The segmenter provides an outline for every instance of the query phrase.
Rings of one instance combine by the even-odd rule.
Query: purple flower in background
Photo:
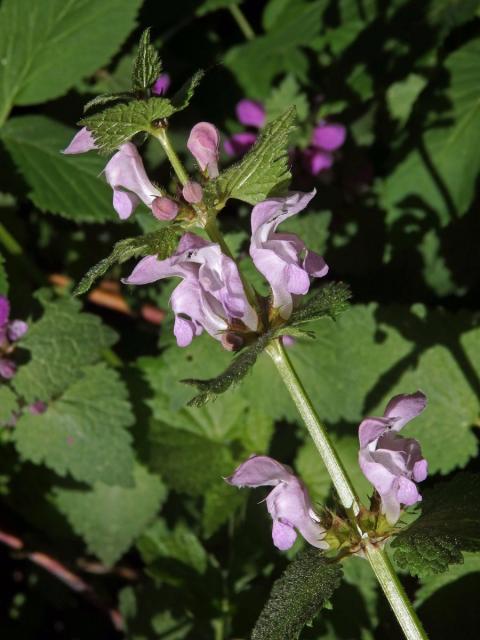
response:
[[[170,86],[171,82],[170,77],[168,73],[162,73],[157,79],[153,85],[151,89],[153,94],[160,96],[166,94]]]
[[[386,408],[383,417],[369,417],[363,420],[359,427],[359,438],[360,444],[359,463],[363,473],[373,485],[381,497],[382,511],[391,525],[395,524],[400,516],[401,505],[410,506],[422,499],[416,485],[427,477],[428,463],[422,456],[420,445],[417,440],[396,435],[408,422],[417,416],[425,409],[427,398],[421,391],[408,395],[398,395],[391,399]]]
[[[238,121],[245,126],[251,126],[259,129],[264,126],[266,118],[266,113],[263,105],[259,102],[248,99],[243,99],[236,104],[236,113]]]
[[[62,152],[67,155],[72,155],[84,153],[97,148],[92,134],[86,127],[79,130],[71,141],[69,145]]]
[[[322,121],[316,125],[313,131],[310,146],[302,152],[302,160],[305,167],[312,175],[317,175],[321,172],[332,167],[334,160],[333,152],[340,148],[344,144],[346,137],[346,129],[343,125],[336,123],[329,123]]]
[[[207,171],[210,178],[216,178],[218,175],[218,161],[220,136],[218,130],[213,124],[206,122],[199,122],[191,130],[187,143],[187,147],[198,163],[203,172]]]
[[[313,546],[318,548],[327,549],[329,545],[323,540],[325,531],[320,523],[320,519],[314,511],[307,491],[301,480],[294,474],[290,468],[267,456],[253,455],[238,467],[232,475],[225,480],[230,484],[239,487],[274,486],[266,499],[267,509],[273,521],[272,536],[274,545],[281,550],[288,550],[294,543],[297,536],[296,530]]]
[[[12,349],[11,344],[17,341],[24,336],[28,329],[27,323],[21,320],[10,320],[10,304],[8,299],[4,296],[0,294],[0,378],[10,379],[16,374],[16,365],[9,357],[5,357]]]
[[[205,240],[191,233],[186,233],[181,239],[175,254],[164,260],[158,260],[156,256],[147,256],[140,261],[124,283],[138,285],[151,283],[164,278],[175,276],[182,278],[182,282],[173,291],[170,302],[175,315],[174,333],[179,347],[187,346],[195,336],[200,335],[204,329],[228,349],[237,348],[233,336],[257,329],[258,321],[256,312],[247,300],[237,266],[233,260],[223,254],[219,245]]]
[[[271,286],[273,295],[273,306],[285,320],[289,318],[293,308],[293,295],[305,295],[309,290],[311,277],[324,277],[329,269],[322,257],[308,249],[303,241],[293,233],[276,233],[276,229],[282,222],[303,210],[314,196],[316,192],[314,189],[311,193],[293,192],[283,198],[271,198],[259,203],[253,208],[251,220],[252,235],[250,249],[250,254],[256,267],[264,276]]]
[[[236,104],[236,113],[238,121],[245,126],[249,126],[259,130],[264,126],[266,119],[266,113],[263,105],[259,102],[247,99],[243,99]],[[228,156],[243,156],[253,145],[257,139],[257,132],[245,131],[234,134],[229,138],[224,141],[224,149]]]
[[[229,138],[224,141],[224,149],[228,156],[242,156],[253,146],[256,141],[257,137],[255,133],[246,131],[234,134]]]
[[[109,161],[104,170],[107,182],[113,188],[113,205],[121,220],[128,219],[138,205],[142,201],[151,209],[154,200],[162,195],[161,191],[154,186],[148,178],[140,155],[134,143],[129,142],[122,145]]]

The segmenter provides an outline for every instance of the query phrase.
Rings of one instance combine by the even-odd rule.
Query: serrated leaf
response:
[[[448,482],[443,482],[424,494],[421,504],[422,514],[414,523],[400,533],[392,543],[395,553],[395,559],[402,568],[406,568],[414,575],[427,575],[441,573],[447,570],[449,564],[461,563],[463,559],[461,551],[480,551],[480,476],[464,473],[458,475]]]
[[[38,416],[24,413],[17,423],[14,432],[15,445],[21,457],[37,464],[44,464],[61,476],[69,473],[77,480],[92,483],[99,481],[112,485],[131,486],[134,461],[134,456],[131,446],[131,437],[127,429],[134,421],[126,389],[117,372],[101,364],[84,368],[82,378],[76,381],[59,397],[49,404],[47,410]]]
[[[340,584],[342,573],[340,565],[331,563],[316,550],[309,549],[300,553],[289,565],[281,578],[275,582],[270,596],[252,632],[251,640],[296,640],[305,625],[311,621]]]
[[[302,122],[307,118],[310,108],[305,94],[301,92],[298,82],[293,75],[289,74],[284,79],[278,86],[273,89],[265,102],[265,107],[269,121],[281,115],[290,107],[294,104],[298,118]]]
[[[88,128],[92,133],[99,150],[105,153],[113,152],[120,146],[131,139],[135,135],[141,132],[149,133],[153,131],[155,121],[168,117],[177,111],[169,99],[158,97],[153,97],[146,100],[133,100],[127,104],[116,105],[91,116],[82,119],[79,124]]]
[[[251,204],[255,204],[265,199],[270,195],[275,195],[289,184],[291,176],[289,169],[288,150],[288,138],[294,126],[295,114],[295,108],[291,107],[283,114],[264,128],[257,142],[252,148],[240,161],[221,173],[217,179],[210,182],[211,197],[218,202],[218,208],[222,207],[229,198],[235,198]]]
[[[192,568],[200,574],[205,573],[208,561],[207,554],[205,549],[193,531],[182,521],[178,522],[172,531],[163,519],[158,519],[145,530],[137,542],[137,546],[144,561],[148,565],[152,565],[156,560],[164,558],[176,560]],[[155,575],[155,567],[149,566],[149,573]]]
[[[166,490],[159,476],[151,474],[143,467],[137,466],[135,470],[135,484],[132,488],[114,487],[99,483],[90,491],[63,489],[59,488],[54,491],[54,502],[62,513],[66,516],[73,528],[85,541],[89,551],[99,557],[101,561],[108,565],[114,564],[128,549],[137,537],[153,518],[166,498]]]
[[[185,109],[189,104],[195,92],[205,73],[203,70],[198,70],[190,79],[186,81],[178,91],[174,95],[171,101],[177,112],[178,111]]]
[[[115,221],[117,217],[112,206],[112,191],[100,177],[106,162],[96,154],[84,154],[80,156],[69,156],[61,153],[61,149],[65,148],[76,133],[73,129],[43,116],[21,116],[13,118],[1,129],[0,137],[10,153],[18,169],[29,186],[28,196],[41,211],[58,214],[77,222],[94,222]]]
[[[303,305],[295,310],[293,312],[289,319],[288,324],[294,327],[316,320],[326,316],[335,319],[348,308],[348,302],[352,295],[349,287],[344,283],[341,282],[337,283],[329,283],[325,285],[316,293]]]
[[[18,410],[18,403],[16,395],[12,391],[9,387],[4,384],[0,386],[0,427],[4,424],[8,422],[16,410]]]
[[[433,596],[436,592],[469,574],[478,574],[480,579],[480,555],[477,553],[469,553],[467,552],[463,554],[463,560],[462,564],[450,565],[448,571],[441,574],[436,574],[422,578],[422,584],[415,595],[415,608],[420,607]]]
[[[21,347],[30,351],[31,360],[20,368],[11,382],[15,390],[28,404],[38,400],[48,401],[59,394],[81,376],[81,368],[99,361],[102,352],[116,342],[116,334],[109,328],[102,324],[98,317],[80,311],[80,304],[70,298],[65,298],[52,302],[46,303],[44,314],[41,319],[30,326],[28,332],[22,340]]]
[[[134,92],[142,92],[148,90],[154,83],[157,78],[160,74],[162,66],[159,56],[155,47],[150,43],[150,28],[147,28],[142,34],[140,40],[137,54],[134,62],[132,74],[132,87]]]
[[[94,0],[83,0],[67,3],[63,0],[44,0],[40,3],[33,3],[28,0],[3,0],[0,13],[0,126],[13,105],[37,104],[62,95],[80,79],[93,73],[111,59],[134,26],[140,0],[102,0],[101,4]]]
[[[148,255],[157,255],[160,261],[170,256],[175,250],[177,243],[177,230],[171,226],[167,226],[156,231],[132,238],[127,238],[116,243],[111,254],[92,267],[88,271],[74,290],[74,295],[80,295],[86,293],[97,279],[102,276],[115,264],[121,264],[133,257],[142,257]]]
[[[129,101],[133,99],[133,97],[131,94],[124,92],[119,92],[115,93],[104,93],[94,97],[85,104],[83,108],[83,112],[85,113],[95,107],[103,106],[110,103],[115,102],[122,100],[125,101]]]

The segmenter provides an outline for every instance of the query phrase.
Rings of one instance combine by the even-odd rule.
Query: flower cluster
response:
[[[4,296],[0,296],[0,377],[7,380],[12,378],[15,374],[17,368],[15,362],[11,359],[11,355],[14,349],[14,344],[24,336],[28,329],[27,323],[21,320],[10,320],[10,304],[8,299]]]
[[[294,153],[298,158],[304,169],[312,176],[316,176],[323,171],[331,168],[334,162],[334,153],[343,146],[346,138],[346,129],[342,124],[320,120],[314,127],[309,145],[304,149],[296,149]],[[249,129],[234,134],[224,141],[224,149],[228,156],[243,156],[256,142],[259,132],[266,123],[266,112],[264,106],[259,102],[247,99],[243,99],[236,104],[236,114],[238,122]]]
[[[381,499],[382,510],[390,524],[395,524],[399,518],[402,506],[411,506],[422,499],[415,484],[426,479],[428,470],[427,460],[422,457],[420,445],[416,439],[399,437],[398,432],[411,420],[417,416],[425,409],[427,398],[421,391],[408,395],[398,395],[391,399],[386,408],[383,417],[366,417],[359,426],[359,438],[360,444],[359,463],[363,473],[376,489]]]

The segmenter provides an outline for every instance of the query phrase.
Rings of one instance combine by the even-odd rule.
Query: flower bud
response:
[[[203,190],[200,184],[194,181],[190,181],[184,186],[182,190],[182,194],[184,198],[188,203],[195,204],[201,201],[203,196]]]
[[[176,202],[169,198],[164,196],[162,196],[154,199],[152,203],[152,212],[155,218],[159,220],[166,221],[170,221],[174,219],[177,215],[179,210],[179,206]]]
[[[208,177],[213,178],[218,177],[218,167],[219,145],[220,137],[218,131],[215,126],[207,122],[200,122],[193,127],[187,142],[187,147],[197,161],[202,171],[208,171]]]

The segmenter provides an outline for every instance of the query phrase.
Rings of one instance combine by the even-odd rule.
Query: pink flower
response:
[[[15,375],[17,368],[15,362],[8,357],[3,357],[1,354],[9,354],[11,350],[11,344],[21,339],[28,330],[28,324],[21,320],[10,320],[10,303],[6,296],[0,295],[0,377],[4,379],[10,379]]]
[[[301,155],[302,162],[306,169],[310,174],[315,176],[323,171],[331,168],[333,164],[333,157],[331,153],[310,147],[304,150]]]
[[[423,481],[427,477],[428,463],[422,456],[420,445],[417,440],[396,435],[404,426],[424,410],[427,400],[422,392],[418,391],[410,395],[398,395],[391,399],[386,408],[383,417],[369,417],[364,419],[359,427],[359,438],[360,444],[359,463],[363,473],[373,485],[381,497],[382,511],[391,525],[395,524],[400,516],[401,505],[410,506],[422,499],[415,483]]]
[[[168,73],[164,73],[159,75],[157,79],[151,89],[153,94],[161,96],[167,93],[170,86],[171,81],[170,77]]]
[[[179,209],[178,204],[173,200],[165,196],[161,196],[154,199],[152,206],[152,212],[155,217],[160,220],[165,221],[169,221],[173,220],[177,216]]]
[[[323,277],[328,273],[328,267],[322,257],[308,249],[303,241],[296,234],[276,233],[276,229],[282,222],[303,210],[314,196],[316,192],[314,189],[311,193],[293,192],[283,198],[271,198],[257,204],[252,211],[251,222],[252,234],[250,248],[250,254],[257,268],[264,276],[271,286],[273,295],[273,305],[283,319],[288,319],[293,309],[293,295],[305,295],[309,290],[311,277]]]
[[[311,144],[315,147],[327,151],[334,151],[341,147],[344,143],[346,138],[346,129],[342,124],[334,123],[328,123],[324,121],[320,121],[314,129]]]
[[[264,126],[266,118],[266,113],[263,105],[259,102],[248,99],[243,99],[236,104],[236,113],[238,121],[245,126],[251,126],[259,129]]]
[[[107,182],[113,188],[113,206],[121,219],[128,219],[141,201],[151,208],[154,200],[163,195],[149,180],[139,153],[134,143],[129,142],[122,145],[109,161],[104,170]]]
[[[84,153],[97,148],[92,134],[85,126],[79,130],[71,141],[69,145],[62,152],[67,155],[74,154],[79,154]]]
[[[210,178],[216,178],[218,175],[218,166],[219,146],[220,138],[219,133],[215,126],[207,122],[200,122],[193,127],[190,133],[187,143],[187,147],[197,161],[200,167],[203,172],[207,171]]]
[[[261,456],[253,455],[236,469],[232,476],[225,479],[232,486],[243,487],[274,486],[266,499],[267,509],[273,521],[272,534],[273,543],[279,550],[286,550],[292,547],[297,537],[296,529],[313,546],[326,550],[329,546],[323,539],[325,531],[320,523],[320,519],[314,511],[307,491],[301,480],[293,474],[290,468],[267,456]]]
[[[257,134],[250,132],[243,132],[234,134],[229,138],[224,141],[224,149],[228,156],[242,156],[254,145],[257,139]]]
[[[207,241],[191,233],[186,233],[182,238],[174,255],[164,260],[158,260],[155,255],[143,258],[124,283],[138,285],[151,283],[169,277],[176,276],[183,279],[173,292],[170,301],[175,317],[174,333],[179,346],[187,346],[195,336],[200,335],[204,329],[214,338],[224,343],[227,335],[257,330],[258,321],[257,314],[246,297],[241,279],[235,262],[223,254],[219,245]],[[232,347],[232,337],[226,341],[226,347]]]
[[[199,183],[192,181],[188,181],[184,186],[182,190],[182,194],[184,198],[188,203],[195,204],[201,202],[203,195],[203,189]]]

